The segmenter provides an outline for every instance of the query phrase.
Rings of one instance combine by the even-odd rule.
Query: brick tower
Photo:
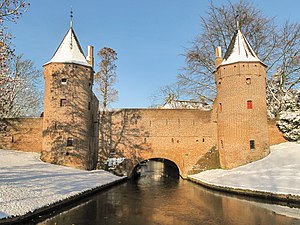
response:
[[[98,151],[98,121],[97,117],[98,107],[98,101],[92,91],[94,71],[93,70],[93,47],[89,45],[87,58],[86,60],[72,26],[71,22],[70,28],[50,61],[44,65],[44,78],[45,82],[44,105],[43,132],[43,144],[41,158],[44,161],[51,163],[89,170],[95,168]]]
[[[266,66],[257,56],[241,31],[238,27],[225,54],[224,59],[222,59],[221,50],[218,46],[216,50],[216,63],[215,80],[217,88],[217,96],[214,106],[217,112],[218,140],[218,145],[220,156],[220,161],[222,168],[232,168],[241,165],[263,158],[269,153],[268,130],[266,108]]]

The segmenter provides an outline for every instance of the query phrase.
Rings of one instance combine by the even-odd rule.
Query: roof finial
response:
[[[236,30],[240,30],[239,19],[239,12],[237,9],[235,18],[236,22]]]
[[[72,28],[73,24],[73,12],[72,7],[71,5],[70,18],[70,28]]]

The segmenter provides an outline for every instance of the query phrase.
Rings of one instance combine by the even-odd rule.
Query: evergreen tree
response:
[[[283,100],[284,100],[283,108],[279,115],[280,119],[277,123],[279,128],[284,134],[285,138],[291,141],[300,141],[300,90],[289,93],[287,94],[286,94]]]

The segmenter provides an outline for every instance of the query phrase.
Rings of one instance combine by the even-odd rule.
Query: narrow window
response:
[[[73,138],[69,137],[67,139],[67,146],[73,146]]]
[[[219,112],[222,112],[222,103],[219,103]]]
[[[88,110],[92,109],[91,108],[91,102],[88,102]]]
[[[251,78],[246,78],[246,84],[250,85],[251,83]]]
[[[203,137],[202,142],[205,142],[205,139]]]
[[[67,100],[65,99],[60,99],[60,107],[65,107],[67,104]]]
[[[61,84],[66,85],[67,83],[67,79],[66,78],[62,78],[61,80]]]
[[[144,139],[144,143],[147,143],[147,139],[145,137]]]
[[[255,141],[254,140],[250,140],[250,148],[251,150],[255,149]]]
[[[252,109],[253,107],[252,101],[250,100],[248,100],[247,103],[247,109]]]

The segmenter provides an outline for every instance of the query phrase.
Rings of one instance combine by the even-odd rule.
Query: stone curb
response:
[[[0,219],[0,224],[2,225],[6,225],[21,224],[25,222],[30,222],[30,219],[36,218],[40,215],[52,212],[52,211],[57,210],[71,204],[88,197],[96,193],[104,190],[111,187],[124,182],[128,180],[128,179],[129,178],[125,177],[120,179],[89,190],[83,192],[65,199],[44,207],[35,210],[35,211],[27,213],[24,215],[11,217]]]
[[[188,180],[198,184],[207,188],[223,192],[234,194],[262,199],[272,201],[277,201],[286,203],[290,204],[294,204],[298,206],[299,208],[300,202],[300,195],[284,194],[280,194],[269,192],[252,190],[248,189],[235,188],[222,186],[206,183],[197,179],[188,176]]]

